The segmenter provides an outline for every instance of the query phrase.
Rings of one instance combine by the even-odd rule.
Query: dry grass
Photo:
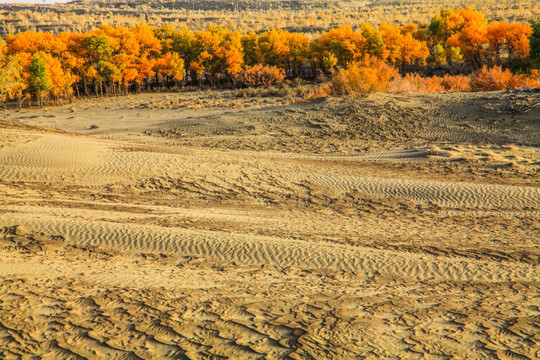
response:
[[[81,32],[96,28],[101,24],[120,25],[131,27],[143,23],[158,27],[168,25],[178,28],[186,27],[195,30],[206,29],[209,25],[228,27],[234,30],[252,30],[258,32],[271,28],[281,28],[297,32],[316,34],[338,25],[348,25],[357,30],[363,21],[376,25],[388,20],[400,25],[411,23],[425,23],[442,8],[470,7],[481,12],[491,21],[526,22],[529,18],[540,16],[540,8],[536,1],[511,0],[502,2],[494,0],[476,1],[453,0],[413,2],[409,1],[394,1],[390,2],[376,1],[316,1],[308,3],[290,2],[299,6],[287,7],[288,2],[246,0],[240,3],[239,11],[234,11],[233,1],[221,2],[206,0],[187,4],[180,1],[170,2],[151,1],[142,3],[128,2],[117,6],[112,2],[80,2],[39,6],[29,5],[0,4],[0,34],[14,33],[30,30],[61,32],[62,31],[74,31]]]

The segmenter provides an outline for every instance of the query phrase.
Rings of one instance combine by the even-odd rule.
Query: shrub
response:
[[[451,92],[467,92],[471,91],[471,81],[470,77],[461,75],[454,75],[454,76],[446,74],[442,79],[441,85],[442,85],[444,91]]]
[[[377,91],[388,91],[389,84],[392,79],[399,75],[396,69],[380,60],[368,56],[364,61],[351,63],[346,69],[340,69],[331,81],[331,94],[364,94]]]
[[[258,64],[253,66],[247,67],[236,75],[235,81],[246,86],[267,86],[278,83],[282,82],[285,78],[285,70],[279,68],[275,66],[265,66]]]
[[[409,73],[402,77],[401,76],[394,78],[390,85],[390,92],[419,92],[428,93],[443,92],[442,79],[436,76],[424,78],[417,74],[411,74]]]
[[[535,87],[540,87],[540,69],[534,69],[533,71],[532,69],[530,76],[529,75],[528,80],[529,84],[526,86]]]
[[[507,89],[512,77],[513,76],[509,70],[503,70],[500,66],[496,66],[492,68],[488,68],[484,65],[482,68],[474,73],[471,78],[471,86],[473,90],[478,91],[494,91]]]
[[[330,83],[327,83],[316,87],[308,94],[307,98],[312,100],[326,97],[332,94],[333,92],[332,87]]]
[[[493,91],[509,89],[517,89],[531,87],[536,87],[540,86],[540,75],[538,71],[533,70],[529,76],[523,75],[513,75],[508,69],[504,70],[499,66],[488,68],[484,66],[471,76],[471,86],[474,91]]]

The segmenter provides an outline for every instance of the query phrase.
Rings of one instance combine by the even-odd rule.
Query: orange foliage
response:
[[[508,70],[503,70],[499,65],[491,68],[484,66],[472,75],[471,80],[471,86],[474,91],[493,91],[509,89],[517,89],[531,87],[540,87],[540,76],[538,71],[535,69],[529,77],[522,75],[514,75]]]
[[[378,91],[387,91],[391,80],[398,75],[397,70],[381,60],[376,59],[372,57],[368,57],[362,61],[352,63],[345,69],[340,69],[337,74],[332,80],[331,87],[332,94],[363,94]]]
[[[216,28],[212,27],[207,31],[201,31],[195,32],[191,46],[193,50],[195,59],[190,63],[190,68],[196,75],[199,78],[206,72],[215,78],[225,72],[231,75],[234,75],[241,71],[243,63],[243,51],[240,33],[231,31],[226,28]]]
[[[28,31],[15,35],[8,35],[6,39],[8,52],[10,54],[14,54],[22,52],[34,53],[40,51],[50,53],[57,56],[67,49],[65,42],[63,42],[61,38],[50,33],[37,33],[32,31]]]
[[[529,52],[529,41],[528,37],[532,34],[532,28],[530,24],[511,24],[504,22],[493,22],[487,26],[487,39],[489,43],[489,50],[496,63],[500,64],[503,53],[505,53],[511,58],[515,57],[524,58],[528,56]]]
[[[277,68],[276,66],[272,66],[258,64],[250,67],[247,67],[239,73],[237,75],[235,79],[237,83],[240,83],[246,86],[266,86],[281,82],[285,79],[285,73],[284,69]]]
[[[380,24],[380,30],[385,46],[387,58],[392,63],[398,65],[403,65],[424,64],[426,59],[429,55],[429,51],[424,41],[420,41],[414,38],[415,27],[410,25],[402,28],[386,23]]]
[[[450,92],[467,92],[471,91],[471,81],[470,77],[466,76],[458,75],[445,75],[442,79],[441,85],[445,91]]]
[[[262,34],[258,39],[257,58],[261,59],[263,64],[275,66],[293,71],[297,70],[306,62],[309,46],[309,40],[305,35],[296,33],[291,33],[287,31],[273,29]]]
[[[487,28],[488,20],[479,12],[475,11],[470,8],[458,9],[450,18],[455,20],[451,27],[454,34],[450,36],[446,42],[448,47],[453,47],[460,48],[465,60],[469,61],[478,65],[482,63],[483,48],[488,43],[487,36]]]
[[[154,71],[170,77],[178,81],[182,80],[186,74],[184,60],[176,53],[166,52],[162,57],[157,59],[155,63]]]
[[[352,28],[348,26],[343,26],[336,29],[332,29],[324,33],[319,37],[312,41],[310,45],[311,47],[312,60],[320,66],[323,66],[325,57],[326,59],[331,55],[337,59],[337,65],[342,66],[346,66],[350,63],[361,60],[365,55],[365,50],[368,42],[362,34],[353,32]]]
[[[155,83],[188,80],[210,81],[213,85],[223,81],[241,83],[251,86],[266,85],[282,81],[285,75],[293,77],[308,73],[315,77],[317,69],[335,75],[330,86],[321,88],[319,92],[348,93],[362,93],[388,90],[390,79],[395,78],[391,85],[392,91],[415,91],[430,92],[449,91],[498,90],[539,85],[538,72],[530,76],[514,75],[500,67],[489,68],[485,65],[502,65],[515,58],[526,65],[530,48],[529,40],[532,30],[530,25],[501,22],[489,23],[481,13],[468,8],[455,10],[445,9],[431,19],[431,24],[424,26],[409,24],[402,27],[383,22],[377,29],[364,22],[357,32],[347,26],[332,29],[311,40],[304,35],[283,30],[269,30],[260,35],[251,32],[245,35],[225,28],[211,27],[204,31],[191,32],[187,29],[176,30],[169,26],[156,29],[147,25],[139,25],[132,28],[104,25],[98,29],[81,34],[73,33],[52,34],[29,31],[15,35],[8,35],[5,42],[0,40],[0,99],[36,97],[36,87],[30,86],[29,68],[33,58],[39,58],[42,76],[48,87],[38,95],[70,96],[74,91],[95,94],[126,92],[133,84],[137,90]],[[426,78],[409,74],[398,78],[395,67],[417,70],[427,61],[431,64],[440,65],[465,62],[470,69],[480,69],[472,77],[452,76]]]

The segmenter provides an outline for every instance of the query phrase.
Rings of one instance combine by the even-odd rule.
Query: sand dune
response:
[[[52,234],[63,237],[67,244],[88,245],[117,250],[121,252],[166,254],[170,255],[202,257],[225,263],[233,263],[245,265],[270,265],[280,267],[295,267],[303,269],[324,268],[332,268],[366,274],[377,272],[385,275],[410,278],[419,280],[440,279],[455,281],[523,281],[530,279],[540,279],[540,267],[526,264],[508,264],[467,259],[434,257],[429,255],[406,254],[393,251],[373,249],[334,244],[318,243],[265,236],[242,235],[211,231],[180,229],[171,229],[147,225],[123,224],[99,221],[86,222],[83,216],[75,220],[59,220],[55,217],[25,209],[22,213],[16,212],[12,215],[0,214],[0,221],[7,226],[21,225],[33,233],[41,233]]]
[[[305,181],[322,186],[327,189],[335,189],[344,193],[354,191],[358,191],[383,197],[391,197],[404,198],[423,203],[432,203],[449,208],[468,209],[522,209],[526,208],[539,209],[540,189],[531,187],[506,186],[496,185],[474,184],[418,180],[393,179],[369,177],[354,177],[320,176],[309,173],[294,179],[298,181]]]
[[[86,185],[102,185],[112,183],[135,184],[147,177],[157,178],[166,176],[165,181],[189,181],[193,174],[204,177],[204,183],[199,186],[212,185],[224,187],[250,188],[250,193],[258,193],[272,189],[278,191],[285,187],[297,187],[306,183],[322,187],[325,191],[343,194],[356,191],[383,197],[391,196],[453,208],[522,209],[539,209],[540,189],[531,187],[508,186],[400,179],[358,176],[340,176],[334,173],[329,174],[313,167],[295,166],[284,167],[281,173],[271,172],[271,164],[259,161],[255,166],[244,159],[216,162],[217,154],[207,153],[177,154],[165,154],[156,152],[124,151],[116,151],[112,148],[113,144],[93,140],[57,135],[45,135],[33,141],[4,149],[0,155],[3,166],[0,175],[4,180],[31,181],[37,179],[51,182],[61,180],[68,183]],[[262,182],[267,183],[267,188],[261,186]]]
[[[537,110],[508,119],[491,109],[501,101],[496,94],[429,96],[382,95],[364,99],[329,99],[313,103],[239,110],[216,108],[205,110],[145,109],[135,106],[136,97],[107,100],[108,111],[99,112],[100,103],[88,101],[75,113],[66,107],[48,109],[45,119],[37,108],[15,112],[0,111],[3,118],[33,123],[0,122],[0,344],[0,358],[87,359],[241,359],[464,358],[533,359],[540,357],[537,295],[540,290],[540,184],[538,180],[540,129]],[[60,130],[35,127],[48,124],[52,118]]]

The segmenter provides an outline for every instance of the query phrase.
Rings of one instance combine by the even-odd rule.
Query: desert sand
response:
[[[145,94],[117,98],[89,99],[58,107],[0,110],[0,358],[87,359],[373,359],[377,358],[406,359],[540,359],[540,109],[511,115],[506,93],[450,94],[382,94],[361,98],[329,98],[287,106],[276,99],[215,101],[228,96],[226,91],[212,92]]]

